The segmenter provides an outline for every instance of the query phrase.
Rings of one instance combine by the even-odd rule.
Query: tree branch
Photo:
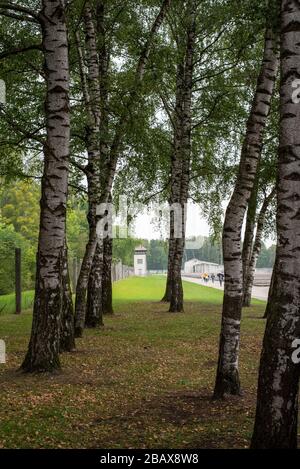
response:
[[[39,17],[37,13],[36,13],[32,10],[26,7],[18,5],[8,2],[0,2],[0,14],[13,17],[16,19],[22,20],[31,21],[39,23]],[[14,15],[9,12],[10,11],[6,12],[6,10],[11,10],[14,12],[21,13],[24,15]]]
[[[8,51],[1,53],[0,54],[0,60],[4,58],[8,57],[12,55],[16,55],[20,53],[24,53],[28,51],[35,50],[43,51],[42,50],[42,45],[40,44],[35,44],[37,45],[32,45],[24,47],[15,48],[9,51]]]
[[[72,159],[70,159],[70,164],[75,167],[81,171],[85,174],[87,174],[87,168],[79,163]]]

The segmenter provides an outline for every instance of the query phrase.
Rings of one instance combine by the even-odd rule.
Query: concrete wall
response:
[[[209,274],[213,273],[216,274],[220,272],[223,272],[224,267],[221,265],[216,265],[212,263],[207,262],[203,262],[195,260],[190,260],[192,261],[187,261],[184,266],[184,273],[188,274],[197,273],[205,273]]]
[[[114,282],[123,279],[127,278],[134,275],[134,270],[133,268],[122,264],[122,262],[119,262],[112,265],[112,281]]]
[[[123,265],[122,262],[112,263],[112,281],[114,282],[134,275],[134,268],[129,266]],[[80,271],[81,263],[82,261],[78,259],[72,259],[69,266],[73,294],[76,290],[76,285]]]

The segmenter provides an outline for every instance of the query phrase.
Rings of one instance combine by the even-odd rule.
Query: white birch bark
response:
[[[295,81],[300,79],[300,2],[295,0],[281,0],[281,79],[280,122],[279,167],[277,198],[277,227],[278,233],[277,254],[275,266],[275,281],[270,300],[270,309],[263,344],[260,366],[255,424],[252,444],[252,448],[297,448],[298,393],[300,366],[292,360],[294,340],[300,338],[300,181],[300,105],[295,92]]]
[[[37,260],[36,286],[31,337],[28,351],[22,366],[23,370],[28,372],[41,371],[50,371],[60,367],[59,359],[61,319],[63,307],[64,283],[63,275],[64,269],[64,247],[66,232],[66,211],[68,180],[70,128],[69,101],[69,68],[67,31],[64,8],[64,3],[59,0],[42,0],[42,7],[39,17],[42,26],[43,50],[45,61],[44,66],[46,81],[45,115],[46,119],[47,138],[44,148],[44,170],[42,182],[42,190],[39,241]]]

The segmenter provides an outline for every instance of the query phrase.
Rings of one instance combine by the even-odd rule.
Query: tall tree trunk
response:
[[[171,302],[172,294],[172,289],[174,282],[174,268],[176,245],[175,233],[178,236],[175,232],[175,220],[178,224],[177,215],[174,205],[178,203],[180,197],[179,193],[180,187],[180,180],[182,171],[181,164],[178,153],[180,147],[181,133],[182,94],[183,92],[184,66],[183,57],[177,65],[176,92],[176,103],[173,120],[174,135],[173,140],[173,148],[171,156],[171,175],[170,179],[171,183],[171,190],[169,203],[170,213],[170,219],[168,249],[168,269],[165,293],[162,299],[163,302]]]
[[[177,71],[176,105],[174,119],[174,153],[172,158],[171,175],[172,188],[171,189],[171,202],[181,208],[175,214],[176,218],[170,226],[170,244],[169,249],[173,256],[170,260],[169,273],[170,305],[169,312],[179,312],[183,311],[183,291],[181,273],[185,242],[186,208],[187,204],[190,178],[191,144],[191,131],[192,121],[191,117],[192,105],[193,78],[194,62],[194,54],[196,35],[196,16],[197,2],[190,0],[186,4],[185,17],[186,15],[186,29],[184,37],[185,43],[183,56],[178,64]],[[177,233],[176,225],[179,224],[179,233]]]
[[[113,314],[112,295],[112,263],[113,243],[113,239],[110,237],[106,237],[103,241],[103,247],[104,245],[103,254],[103,260],[102,283],[102,310],[104,315],[109,315]]]
[[[85,103],[87,115],[86,146],[88,154],[88,165],[85,169],[88,183],[88,194],[89,210],[88,214],[89,230],[89,238],[80,271],[78,279],[76,291],[75,314],[76,319],[75,326],[75,337],[82,337],[85,322],[87,290],[90,272],[97,244],[96,221],[96,211],[98,203],[100,203],[101,187],[101,176],[99,173],[101,157],[99,143],[101,116],[101,102],[99,76],[99,62],[97,48],[96,33],[91,8],[88,1],[84,10],[83,18],[85,29],[85,41],[88,75],[85,82],[84,62],[82,64],[82,53],[78,44],[79,59],[82,78],[83,93],[85,97]]]
[[[266,214],[270,204],[276,193],[275,188],[265,199],[259,214],[255,239],[252,250],[250,262],[247,271],[247,275],[245,279],[244,292],[244,307],[250,307],[251,303],[252,295],[252,291],[257,261],[261,251],[262,240],[263,232],[265,221]]]
[[[175,204],[178,205],[180,198],[180,182],[182,175],[182,162],[180,158],[180,152],[182,136],[182,112],[183,94],[185,67],[184,58],[179,52],[179,61],[177,65],[176,88],[176,103],[172,122],[174,134],[173,139],[173,147],[171,157],[171,190],[169,203],[170,211],[169,241],[168,260],[168,269],[165,294],[162,299],[163,302],[171,302],[172,298],[172,291],[174,291],[173,301],[174,309],[178,308],[175,303],[180,303],[179,308],[183,309],[183,293],[181,281],[181,277],[177,275],[177,279],[174,278],[175,272],[175,264],[176,252],[176,248],[178,233],[178,229],[175,230],[175,221],[178,225],[178,212],[175,208]]]
[[[42,27],[44,61],[44,67],[47,87],[45,105],[47,139],[44,148],[44,169],[42,181],[42,189],[39,241],[37,259],[36,285],[31,336],[28,350],[22,368],[25,372],[50,371],[60,368],[59,358],[61,323],[64,301],[64,251],[66,232],[66,212],[68,181],[69,149],[70,133],[69,94],[69,72],[67,31],[64,8],[62,2],[58,0],[42,0],[42,8],[39,16]]]
[[[265,448],[270,449],[281,448],[292,449],[297,447],[298,396],[299,386],[300,366],[292,361],[293,342],[300,337],[300,215],[300,108],[298,102],[294,97],[295,89],[300,73],[300,3],[295,0],[281,0],[281,67],[280,120],[279,167],[277,198],[277,223],[278,237],[275,279],[276,288],[272,289],[270,312],[265,330],[258,382],[257,403],[254,431],[251,444],[252,448]]]
[[[101,99],[102,124],[101,129],[101,153],[104,169],[106,169],[109,158],[109,153],[110,149],[109,144],[109,127],[108,104],[108,86],[109,78],[108,74],[109,54],[107,43],[106,31],[104,23],[105,11],[105,7],[104,2],[100,1],[98,4],[97,13],[97,26],[98,36],[100,39],[100,50],[99,54],[100,62],[100,77]],[[109,233],[103,240],[103,253],[101,279],[101,292],[102,314],[113,314],[112,299],[112,260],[113,240]],[[112,203],[112,195],[110,190],[108,199],[108,203]],[[109,221],[112,225],[112,220]]]
[[[223,231],[223,251],[225,278],[225,282],[221,329],[218,366],[214,394],[214,398],[222,398],[226,392],[237,396],[240,392],[240,384],[238,368],[238,362],[240,335],[240,327],[243,293],[243,277],[241,243],[241,234],[244,217],[254,184],[257,168],[261,154],[263,133],[270,110],[271,102],[278,66],[277,42],[272,31],[268,29],[266,33],[264,55],[253,103],[247,125],[246,135],[242,151],[237,182],[227,209],[225,219]]]
[[[93,260],[93,267],[90,271],[88,288],[87,303],[87,308],[85,322],[86,327],[94,328],[103,325],[102,296],[102,284],[103,258],[103,242],[98,242],[95,254]]]
[[[100,118],[102,109],[102,117],[107,116],[106,99],[108,75],[107,71],[108,61],[108,53],[103,35],[104,17],[104,1],[97,2],[97,35],[100,39],[97,47],[95,29],[89,0],[88,0],[85,9],[84,20],[86,32],[86,44],[88,68],[88,76],[86,81],[85,68],[82,58],[83,54],[78,46],[78,52],[83,90],[89,122],[87,140],[87,146],[89,157],[89,163],[85,170],[88,176],[88,180],[92,181],[93,187],[89,187],[89,194],[96,199],[96,205],[106,204],[110,196],[119,155],[123,139],[130,116],[131,110],[135,103],[138,95],[139,87],[143,79],[153,41],[161,25],[170,6],[171,0],[163,0],[160,10],[151,27],[148,38],[138,61],[133,85],[129,92],[129,96],[116,126],[112,143],[108,146],[108,132],[102,128],[108,129]],[[77,285],[76,304],[76,325],[75,329],[76,337],[82,337],[85,322],[87,289],[89,276],[97,243],[94,229],[90,229],[90,235]],[[95,204],[89,199],[89,205],[90,221],[94,215],[95,225],[102,216],[95,217]],[[105,156],[101,162],[101,155]]]

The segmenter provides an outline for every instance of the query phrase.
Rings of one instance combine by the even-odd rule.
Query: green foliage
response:
[[[40,185],[31,179],[19,180],[4,185],[0,194],[0,294],[11,293],[14,289],[14,249],[19,246],[22,250],[22,285],[23,289],[29,289],[34,287],[35,267],[35,261],[38,243],[39,225],[39,211]],[[87,232],[86,207],[84,203],[73,196],[69,198],[67,217],[67,235],[69,250],[69,258],[72,259],[75,257],[79,259],[83,258],[85,247],[87,240]]]
[[[68,251],[69,259],[77,258],[78,260],[83,258],[88,237],[88,225],[86,215],[86,208],[85,204],[80,201],[76,200],[76,196],[72,196],[69,200],[68,206],[67,217],[67,231]]]
[[[31,289],[34,287],[35,267],[39,225],[39,202],[40,192],[39,185],[31,180],[18,180],[4,185],[0,194],[0,294],[10,293],[14,290],[15,284],[15,263],[14,259],[16,246],[22,249],[22,286],[23,290]]]
[[[149,244],[147,256],[147,265],[149,270],[166,270],[168,265],[168,242],[161,240],[151,240]]]
[[[276,250],[276,245],[271,245],[268,249],[264,243],[263,242],[261,252],[257,262],[257,268],[273,268],[275,262]]]
[[[21,235],[17,233],[12,225],[6,225],[0,222],[0,294],[4,294],[12,292],[14,290],[15,282],[15,247],[21,248],[22,252],[22,287],[25,289],[29,289],[33,287],[34,278],[33,280],[35,264],[35,257],[30,243]]]
[[[141,240],[129,237],[127,238],[117,238],[113,240],[113,260],[117,261],[121,260],[123,264],[129,266],[133,266],[134,252],[135,247],[141,244],[145,243]]]
[[[124,265],[133,266],[134,255],[134,251],[135,247],[141,244],[147,248],[147,264],[148,270],[167,270],[168,254],[168,245],[167,241],[161,240],[146,240],[136,239],[129,237],[125,239],[116,238],[113,242],[113,256],[114,260],[121,260]]]
[[[39,184],[30,180],[18,180],[15,182],[5,186],[0,199],[0,204],[2,219],[4,223],[13,225],[15,231],[21,235],[33,245],[37,246],[39,227],[39,209],[40,189]]]
[[[222,263],[222,253],[220,243],[214,242],[213,239],[205,237],[201,237],[193,239],[187,240],[187,243],[185,253],[185,261],[195,258],[204,261],[220,264]],[[196,247],[198,243],[199,247],[197,248],[189,249],[189,241],[193,241],[196,245]]]

